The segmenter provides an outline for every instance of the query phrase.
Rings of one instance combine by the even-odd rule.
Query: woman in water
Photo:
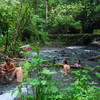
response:
[[[76,60],[78,61],[73,65],[71,66],[77,68],[82,68],[81,61],[80,60]]]

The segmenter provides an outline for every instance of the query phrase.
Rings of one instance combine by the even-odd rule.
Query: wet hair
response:
[[[80,62],[82,61],[78,60],[79,63],[82,63]]]
[[[5,58],[5,62],[10,62],[11,60],[7,58],[6,60]]]
[[[68,64],[67,60],[63,60],[64,65],[65,64]]]

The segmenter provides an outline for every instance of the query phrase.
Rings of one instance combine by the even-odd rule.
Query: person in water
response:
[[[22,68],[20,67],[14,67],[16,66],[12,63],[11,63],[10,59],[6,59],[4,65],[3,64],[1,73],[6,76],[10,73],[11,75],[9,79],[10,82],[14,77],[15,75],[17,79],[17,82],[22,82],[23,78]]]
[[[76,60],[78,61],[73,65],[72,66],[72,67],[81,68],[82,68],[81,61],[80,60]]]
[[[64,73],[66,77],[67,73],[71,71],[70,69],[70,65],[69,67],[67,60],[62,60],[64,61],[60,64],[59,65],[63,66],[64,70]]]

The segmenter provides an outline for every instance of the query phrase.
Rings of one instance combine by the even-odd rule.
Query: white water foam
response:
[[[85,47],[83,46],[70,46],[65,48],[72,49],[80,49]]]
[[[15,89],[1,95],[0,96],[0,100],[13,100],[17,97],[18,93],[18,89],[17,88]],[[27,89],[24,87],[23,86],[22,91],[23,93],[27,93]]]

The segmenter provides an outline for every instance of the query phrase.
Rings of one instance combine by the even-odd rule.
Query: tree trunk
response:
[[[48,0],[45,1],[46,9],[46,23],[48,19]]]
[[[6,42],[5,40],[6,44],[5,42],[5,48],[4,52],[7,53],[8,45],[8,30],[6,33]]]
[[[38,12],[37,10],[38,6],[38,0],[35,0],[34,5],[35,14],[39,13]]]

